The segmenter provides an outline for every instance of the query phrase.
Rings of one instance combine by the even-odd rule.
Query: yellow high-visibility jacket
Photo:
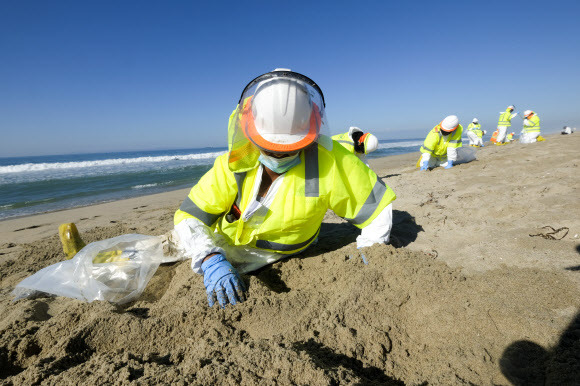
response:
[[[447,147],[458,148],[462,146],[462,133],[463,129],[462,125],[458,125],[457,129],[453,132],[446,136],[441,133],[440,124],[439,124],[430,131],[425,140],[423,145],[420,149],[421,153],[428,153],[438,158],[442,159],[447,157]]]
[[[354,142],[351,137],[350,137],[348,132],[341,134],[339,134],[332,136],[332,139],[338,142],[350,152],[354,154],[355,152]]]
[[[377,175],[346,149],[335,142],[331,151],[316,142],[300,153],[301,163],[285,173],[274,199],[261,224],[252,227],[245,223],[242,216],[236,220],[227,215],[235,202],[243,214],[249,204],[259,168],[258,161],[254,168],[241,173],[233,173],[228,166],[228,154],[217,157],[212,169],[207,172],[192,189],[174,216],[175,225],[187,218],[195,218],[223,235],[230,245],[243,245],[289,255],[305,249],[317,238],[325,212],[330,209],[359,228],[363,228],[372,222],[378,214],[396,198],[395,194]]]
[[[481,124],[477,123],[478,124],[470,123],[468,126],[468,130],[475,130],[481,128]]]
[[[504,126],[508,127],[511,126],[512,112],[509,111],[509,109],[506,109],[506,111],[500,115],[498,122],[498,126]]]
[[[533,116],[527,119],[527,122],[524,123],[524,127],[523,128],[526,133],[540,132],[540,119],[534,112]]]

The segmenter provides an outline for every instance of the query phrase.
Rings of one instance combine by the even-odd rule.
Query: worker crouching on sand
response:
[[[481,125],[476,117],[468,126],[467,135],[469,139],[469,145],[475,147],[483,147],[483,142],[482,138],[484,133],[481,129]]]
[[[364,133],[359,127],[350,127],[348,132],[332,136],[332,139],[336,141],[360,159],[368,166],[368,162],[366,160],[366,155],[375,151],[378,147],[378,141],[377,137],[370,133]]]
[[[439,166],[443,166],[446,169],[451,168],[457,159],[457,149],[462,146],[462,133],[463,129],[458,120],[458,116],[450,115],[444,119],[430,131],[425,140],[423,145],[420,150],[422,154],[420,161],[420,170],[425,170]]]
[[[524,113],[523,129],[521,133],[520,140],[521,143],[532,143],[542,139],[540,136],[540,119],[535,112],[527,109]]]
[[[183,252],[192,259],[193,272],[202,273],[210,307],[217,300],[222,307],[245,300],[246,287],[239,274],[252,271],[290,255],[297,254],[316,242],[324,215],[328,208],[363,230],[357,238],[357,247],[363,247],[388,242],[392,225],[392,202],[395,198],[394,192],[382,182],[378,176],[351,153],[327,136],[327,120],[323,95],[319,87],[306,76],[284,69],[278,69],[255,78],[246,86],[236,108],[230,116],[228,131],[228,152],[216,158],[214,165],[192,189],[175,215],[175,228]]]

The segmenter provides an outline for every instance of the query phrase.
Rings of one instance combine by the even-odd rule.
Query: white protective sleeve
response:
[[[225,255],[224,249],[220,246],[225,243],[221,235],[213,231],[207,226],[200,221],[194,218],[187,218],[177,224],[174,228],[179,239],[178,242],[179,248],[184,255],[192,259],[191,266],[195,273],[202,274],[201,265],[204,258],[211,253],[220,253]]]
[[[447,150],[447,159],[455,162],[457,159],[457,148],[453,147],[448,147]]]
[[[361,234],[356,238],[357,248],[361,248],[383,243],[384,244],[388,243],[392,226],[392,203],[385,207],[382,211],[369,225],[362,229]]]
[[[420,163],[423,163],[425,161],[429,161],[431,157],[431,154],[429,153],[422,153],[421,159]]]

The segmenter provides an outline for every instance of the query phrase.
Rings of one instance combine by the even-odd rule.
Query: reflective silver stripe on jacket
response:
[[[462,143],[462,139],[457,139],[459,140],[450,140],[449,143]]]
[[[372,190],[361,208],[358,213],[355,217],[351,219],[346,220],[354,224],[361,224],[368,220],[376,210],[382,199],[387,189],[385,185],[381,179],[377,175],[377,180]]]
[[[431,149],[423,145],[422,148],[424,150],[428,152],[428,153],[432,153],[433,151],[433,149]]]
[[[187,213],[203,222],[206,225],[210,227],[215,223],[222,214],[213,214],[203,211],[187,196],[179,208],[182,211]]]
[[[335,140],[339,143],[343,143],[351,145],[354,145],[354,141],[350,140],[351,141],[347,140]]]
[[[283,244],[269,241],[265,240],[257,240],[256,245],[257,248],[274,250],[281,251],[292,251],[297,250],[306,246],[312,242],[317,236],[319,232],[320,228],[319,228],[312,237],[305,241],[300,243],[294,244]]]
[[[244,179],[245,179],[247,172],[243,172],[241,173],[234,173],[234,175],[236,182],[238,190],[237,197],[236,195],[235,203],[238,207],[239,208],[241,204],[242,191]]]
[[[318,144],[314,143],[312,146],[308,147],[305,151],[305,197],[319,197],[319,174],[318,151]]]

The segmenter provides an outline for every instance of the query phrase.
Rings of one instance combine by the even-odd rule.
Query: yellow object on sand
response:
[[[67,257],[67,259],[71,259],[86,245],[81,238],[75,224],[73,223],[67,223],[59,225],[59,234],[60,238],[63,248],[63,250]]]
[[[111,250],[109,251],[103,251],[97,254],[93,260],[94,265],[95,264],[102,263],[109,263],[116,262],[127,261],[130,259],[127,257],[120,257],[124,251],[120,250]]]
[[[416,167],[419,168],[420,166],[421,161],[422,157],[423,156],[420,156],[417,162]]]
[[[545,141],[545,137],[544,139],[541,135],[539,136],[538,136],[536,140],[537,140],[537,142]]]

